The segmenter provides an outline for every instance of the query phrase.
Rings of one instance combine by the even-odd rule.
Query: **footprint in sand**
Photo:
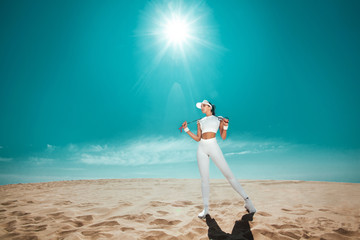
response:
[[[232,202],[228,201],[226,201],[221,203],[220,202],[220,206],[227,206],[232,205]]]
[[[345,240],[349,239],[353,239],[354,238],[349,238],[340,234],[336,233],[326,233],[324,234],[323,234],[319,236],[321,240],[322,239],[347,239]],[[354,239],[358,239],[360,238],[356,238]]]
[[[289,209],[282,208],[281,210],[288,212],[291,212],[291,214],[298,215],[305,215],[311,212],[313,212],[312,210],[298,209],[294,211]]]
[[[317,223],[318,224],[322,226],[328,226],[336,222],[332,220],[324,217],[319,217],[316,219]]]
[[[7,232],[11,232],[15,230],[16,228],[17,221],[16,220],[12,220],[14,221],[11,221],[5,224],[5,228],[4,228]]]
[[[158,211],[156,212],[162,215],[166,215],[170,213],[169,212],[163,211]]]
[[[134,228],[130,227],[124,227],[120,228],[122,230],[120,231],[126,232],[124,231],[135,230]]]
[[[155,207],[163,206],[167,206],[168,204],[168,203],[157,201],[150,201],[150,206]]]
[[[55,212],[57,213],[53,213],[47,214],[47,215],[52,217],[56,219],[60,219],[64,220],[65,223],[67,221],[72,218],[65,216],[64,212]]]
[[[15,216],[23,216],[28,215],[31,213],[27,213],[22,211],[14,211],[10,213],[10,215]]]
[[[9,200],[9,201],[2,203],[1,204],[5,206],[8,206],[18,201],[16,200]]]
[[[289,237],[293,239],[301,239],[301,234],[298,230],[297,233],[299,234],[295,234],[294,231],[284,232],[286,231],[279,231],[279,234],[285,236]]]
[[[46,224],[44,225],[39,225],[32,224],[28,225],[22,226],[23,230],[24,228],[26,232],[36,232],[43,231],[47,229],[47,225]]]
[[[288,209],[283,208],[280,210],[287,211],[293,211]]]
[[[46,214],[49,215],[53,217],[58,217],[64,215],[64,212],[58,212],[54,213]]]
[[[58,234],[62,237],[63,237],[72,233],[76,232],[77,231],[75,228],[74,230],[70,230],[62,231]]]
[[[81,227],[85,224],[83,222],[74,220],[67,220],[63,222],[66,223],[70,224],[75,227]]]
[[[84,208],[88,207],[92,207],[96,205],[100,205],[97,203],[80,203],[82,204],[77,204],[76,207]]]
[[[258,214],[257,215],[263,216],[267,217],[272,216],[272,215],[266,212],[260,211],[256,213]]]
[[[66,229],[66,231],[69,230],[73,230],[74,229],[73,226],[67,224],[61,227],[61,229],[65,231]]]
[[[117,202],[122,206],[131,206],[134,204],[130,203],[132,202],[122,201]]]
[[[178,220],[169,221],[165,219],[157,219],[155,220],[151,222],[150,221],[150,225],[176,225],[180,223],[182,221]]]
[[[171,236],[162,231],[148,231],[150,232],[146,232],[146,235],[141,237],[140,239],[148,240],[159,239],[170,239]]]
[[[81,233],[85,236],[90,236],[100,233],[100,231],[82,231]]]
[[[198,234],[202,234],[207,233],[207,230],[203,228],[193,228],[195,229],[191,229],[194,231],[198,233]]]
[[[84,221],[92,221],[93,220],[93,216],[91,215],[85,215],[81,216],[77,216],[76,218]]]
[[[288,224],[279,225],[275,224],[272,224],[271,226],[277,229],[286,229],[297,228],[301,228],[297,226],[298,225]]]
[[[85,236],[88,236],[92,238],[93,239],[105,239],[110,238],[114,235],[107,233],[103,233],[99,231],[93,231],[89,230],[91,231],[84,231],[80,232]]]
[[[358,232],[357,231],[353,231],[347,230],[343,228],[340,228],[336,230],[332,230],[337,233],[348,237],[357,236]]]
[[[140,223],[145,222],[146,219],[152,216],[152,214],[148,213],[144,214],[136,215],[131,215],[127,214],[127,215],[114,216],[108,219],[124,218],[122,219],[131,220],[129,221],[136,220],[134,221]]]
[[[96,224],[90,225],[90,227],[94,227],[105,226],[112,226],[121,225],[116,221],[103,221],[105,222],[101,222]]]
[[[20,239],[19,236],[20,237],[21,234],[16,232],[12,233],[10,233],[0,236],[4,239]],[[14,237],[19,237],[17,238],[16,238]]]
[[[193,202],[189,201],[176,201],[175,203],[171,204],[171,206],[176,207],[182,207],[186,206],[193,205]]]
[[[26,224],[24,225],[31,224],[38,224],[44,220],[46,218],[38,216],[35,217],[31,216],[28,216],[24,217],[21,219],[23,223],[22,224],[22,225]]]
[[[55,205],[69,205],[73,203],[70,201],[60,201],[62,202],[57,202],[53,204]]]
[[[203,206],[202,205],[198,205],[194,207],[197,208],[199,210],[203,210]]]
[[[279,237],[277,233],[276,232],[270,231],[263,229],[259,230],[261,229],[254,229],[256,230],[252,230],[253,234],[257,234],[255,233],[259,232],[259,234],[267,237],[270,239],[279,239]]]

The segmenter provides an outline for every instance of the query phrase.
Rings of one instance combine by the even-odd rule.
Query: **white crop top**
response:
[[[210,116],[206,116],[203,118],[199,120],[201,131],[202,129],[202,133],[208,132],[212,132],[216,133],[219,128],[220,122],[216,116],[212,115]]]

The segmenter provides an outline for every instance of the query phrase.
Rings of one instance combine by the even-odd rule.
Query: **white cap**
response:
[[[201,109],[201,105],[204,104],[208,105],[208,107],[209,105],[212,110],[212,107],[210,103],[206,100],[203,100],[203,102],[200,102],[196,103],[196,107],[200,109]]]

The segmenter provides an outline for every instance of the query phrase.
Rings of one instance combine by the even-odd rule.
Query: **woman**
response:
[[[216,133],[219,128],[220,134],[223,140],[226,138],[229,120],[227,119],[215,116],[215,106],[206,100],[199,102],[195,105],[207,116],[197,121],[197,135],[191,132],[187,126],[186,120],[182,125],[184,131],[190,135],[194,140],[199,142],[197,153],[197,157],[198,165],[201,177],[201,185],[204,208],[202,212],[197,217],[204,219],[209,212],[209,156],[212,160],[227,179],[236,192],[238,192],[245,202],[244,206],[249,213],[255,213],[256,211],[251,201],[238,181],[237,181],[227,163],[220,148],[217,143],[216,138]]]

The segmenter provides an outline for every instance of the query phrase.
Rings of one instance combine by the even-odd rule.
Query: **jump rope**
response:
[[[228,119],[229,121],[229,117],[227,117],[217,116],[213,115],[218,118],[219,122],[220,121],[223,119]],[[202,118],[191,121],[186,124],[189,124],[195,122],[201,119]],[[182,126],[179,128],[180,130],[181,133],[183,128],[182,127]]]

